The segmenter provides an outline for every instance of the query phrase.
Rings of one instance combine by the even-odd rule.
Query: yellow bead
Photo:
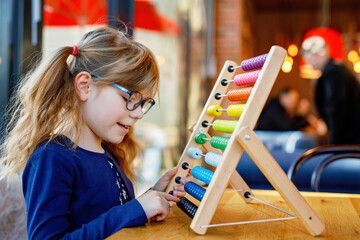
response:
[[[222,109],[222,107],[218,105],[212,105],[208,107],[207,112],[209,116],[219,116],[223,113],[221,111],[217,111],[217,109]]]
[[[237,104],[233,105],[230,105],[227,109],[227,114],[231,117],[240,117],[245,107],[245,104]]]

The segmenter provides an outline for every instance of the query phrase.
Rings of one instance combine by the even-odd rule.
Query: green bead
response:
[[[212,136],[210,143],[212,147],[219,149],[225,150],[226,147],[230,138],[228,137],[214,136],[213,138]]]
[[[213,129],[218,132],[231,133],[233,133],[234,130],[238,121],[220,120],[215,120],[213,123]]]
[[[206,135],[202,133],[199,133],[195,135],[195,142],[198,144],[202,144],[206,143],[206,140],[204,140],[206,137]]]

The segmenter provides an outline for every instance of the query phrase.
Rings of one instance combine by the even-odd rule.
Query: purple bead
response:
[[[260,68],[263,66],[266,60],[266,58],[268,55],[269,54],[265,54],[252,58],[242,61],[241,65],[241,69],[244,69],[242,70],[247,71]]]

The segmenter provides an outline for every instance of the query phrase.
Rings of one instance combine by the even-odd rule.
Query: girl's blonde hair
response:
[[[97,84],[107,84],[113,82],[133,91],[148,90],[150,96],[154,96],[158,91],[159,77],[158,67],[154,56],[149,49],[139,43],[128,38],[123,32],[107,27],[102,27],[85,34],[77,45],[78,51],[77,56],[72,56],[73,47],[64,47],[59,49],[48,58],[42,61],[39,66],[24,77],[21,82],[16,96],[12,101],[10,110],[11,114],[9,123],[7,127],[7,136],[1,148],[2,155],[0,162],[4,167],[0,174],[0,179],[8,176],[10,180],[14,174],[22,172],[31,154],[39,144],[45,141],[50,141],[65,133],[72,133],[70,137],[77,147],[82,127],[82,119],[79,109],[79,101],[74,86],[74,79],[77,74],[83,71],[91,72],[103,77],[95,80]],[[138,150],[138,146],[134,139],[133,132],[129,131],[120,144],[104,143],[118,159],[121,167],[130,179],[134,179],[134,173],[131,166]]]

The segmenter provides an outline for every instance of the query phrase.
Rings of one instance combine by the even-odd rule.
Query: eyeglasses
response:
[[[155,105],[155,100],[151,98],[148,98],[143,100],[143,97],[141,93],[137,91],[131,91],[119,85],[114,83],[109,83],[113,86],[129,95],[127,99],[126,100],[126,106],[127,110],[132,111],[136,109],[141,105],[142,110],[143,114],[145,114],[150,110],[153,105]],[[97,78],[103,78],[95,74],[91,73],[90,74],[91,76]]]

